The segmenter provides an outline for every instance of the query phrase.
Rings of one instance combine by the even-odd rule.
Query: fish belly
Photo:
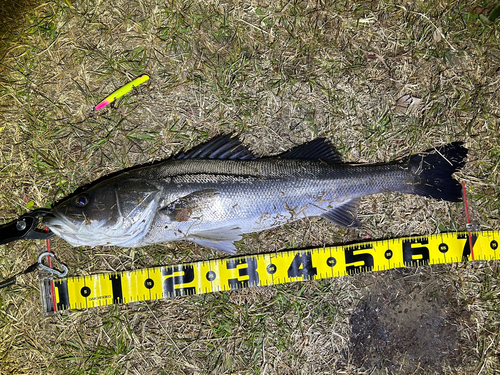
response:
[[[365,194],[354,193],[349,195],[347,189],[337,189],[332,181],[320,183],[316,181],[306,183],[294,182],[278,184],[271,184],[257,183],[251,186],[203,186],[204,189],[219,189],[220,193],[208,206],[185,221],[178,221],[165,218],[160,212],[152,226],[149,235],[144,239],[148,243],[181,240],[203,235],[209,235],[210,231],[217,233],[231,231],[238,235],[260,231],[280,226],[306,217],[319,216],[343,204],[347,201]]]

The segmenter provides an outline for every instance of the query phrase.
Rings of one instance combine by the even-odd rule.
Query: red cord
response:
[[[55,288],[53,280],[52,279],[50,283],[51,285],[51,290],[52,298],[53,308],[54,314],[57,310],[57,306],[55,296]],[[47,252],[51,253],[50,252],[50,241],[47,237],[46,242]],[[51,258],[49,255],[48,260],[48,267],[51,268]],[[45,229],[47,233],[50,230],[46,227]]]
[[[465,182],[462,182],[463,193],[463,197],[466,215],[467,224],[470,224],[469,210],[468,205],[467,197],[466,193]],[[469,230],[468,232],[469,240],[471,255],[471,259],[474,260],[473,243],[472,238],[472,234]]]

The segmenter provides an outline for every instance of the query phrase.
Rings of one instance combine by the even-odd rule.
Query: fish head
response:
[[[74,246],[128,246],[132,247],[146,235],[156,214],[162,190],[153,183],[139,179],[123,179],[104,181],[88,189],[70,196],[52,208],[53,217],[44,217],[44,222],[50,230]]]

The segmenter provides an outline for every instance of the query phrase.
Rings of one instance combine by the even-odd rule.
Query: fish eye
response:
[[[86,195],[82,195],[78,197],[77,197],[74,202],[76,206],[80,208],[84,208],[89,202],[89,200],[87,196]]]

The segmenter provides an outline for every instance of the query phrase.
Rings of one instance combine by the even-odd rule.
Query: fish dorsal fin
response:
[[[336,163],[341,163],[343,162],[339,154],[335,148],[324,138],[319,138],[314,140],[307,143],[301,145],[291,150],[278,156],[282,159],[290,159],[311,160],[315,161],[320,160],[325,162]]]
[[[341,205],[329,211],[322,214],[321,217],[335,224],[345,228],[350,228],[357,227],[361,224],[357,218],[357,212],[360,202],[360,198],[355,198],[345,202]]]
[[[214,139],[208,143],[204,144],[185,154],[184,153],[176,157],[176,159],[225,159],[252,160],[257,158],[244,146],[241,143],[238,137],[231,138],[233,137],[230,135],[226,135]]]

